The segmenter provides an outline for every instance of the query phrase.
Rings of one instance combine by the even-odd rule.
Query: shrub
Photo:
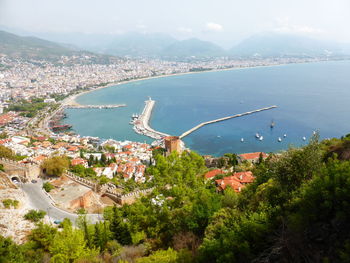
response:
[[[47,192],[49,192],[53,189],[55,188],[51,183],[47,182],[46,181],[43,185],[43,189]]]
[[[41,220],[46,214],[47,213],[41,210],[31,210],[26,214],[24,216],[25,219],[33,222],[37,222]]]
[[[19,204],[19,201],[17,200],[9,199],[5,199],[1,201],[4,203],[2,204],[6,207],[4,208],[10,208],[12,206],[13,208],[17,208]]]

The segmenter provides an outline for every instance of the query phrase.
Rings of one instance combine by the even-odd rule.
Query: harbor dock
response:
[[[155,139],[158,140],[163,138],[164,137],[170,136],[170,135],[157,131],[153,129],[149,126],[149,122],[155,103],[155,101],[150,99],[145,101],[145,106],[141,115],[134,122],[134,128],[133,128],[135,132]]]
[[[126,107],[128,105],[124,104],[118,104],[116,105],[65,105],[65,108],[70,109],[110,109],[122,107]]]
[[[181,139],[202,127],[206,125],[223,121],[230,119],[244,116],[272,109],[277,108],[277,107],[278,106],[275,105],[271,106],[255,110],[243,113],[225,117],[209,121],[200,123],[200,124],[196,126],[185,132],[181,135],[178,137]]]

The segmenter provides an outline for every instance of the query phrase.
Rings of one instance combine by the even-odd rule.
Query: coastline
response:
[[[222,69],[206,70],[194,72],[175,73],[171,74],[161,75],[156,76],[139,78],[111,83],[108,84],[104,86],[99,87],[72,95],[64,100],[61,105],[71,105],[76,106],[83,105],[76,101],[77,98],[85,94],[87,94],[98,90],[107,88],[119,85],[126,84],[134,82],[160,78],[185,75],[194,74],[208,73],[212,72],[229,71],[243,69],[250,69],[282,66],[294,64],[316,63],[323,62],[328,62],[326,61],[321,60],[319,61],[314,61],[298,62],[286,63],[266,65],[255,66],[237,67],[226,68]]]

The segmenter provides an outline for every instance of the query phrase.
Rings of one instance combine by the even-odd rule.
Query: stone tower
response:
[[[181,153],[182,152],[181,141],[179,137],[177,136],[168,136],[164,138],[164,140],[166,152],[167,155],[174,151]]]

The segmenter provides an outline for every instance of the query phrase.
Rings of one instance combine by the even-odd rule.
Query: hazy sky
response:
[[[350,0],[197,0],[61,0],[0,0],[0,25],[27,30],[33,32],[76,32],[117,34],[129,31],[150,32],[164,32],[181,39],[192,37],[198,37],[202,39],[213,41],[224,46],[230,46],[238,41],[255,33],[266,31],[273,31],[299,33],[322,38],[330,38],[344,42],[350,42]]]

